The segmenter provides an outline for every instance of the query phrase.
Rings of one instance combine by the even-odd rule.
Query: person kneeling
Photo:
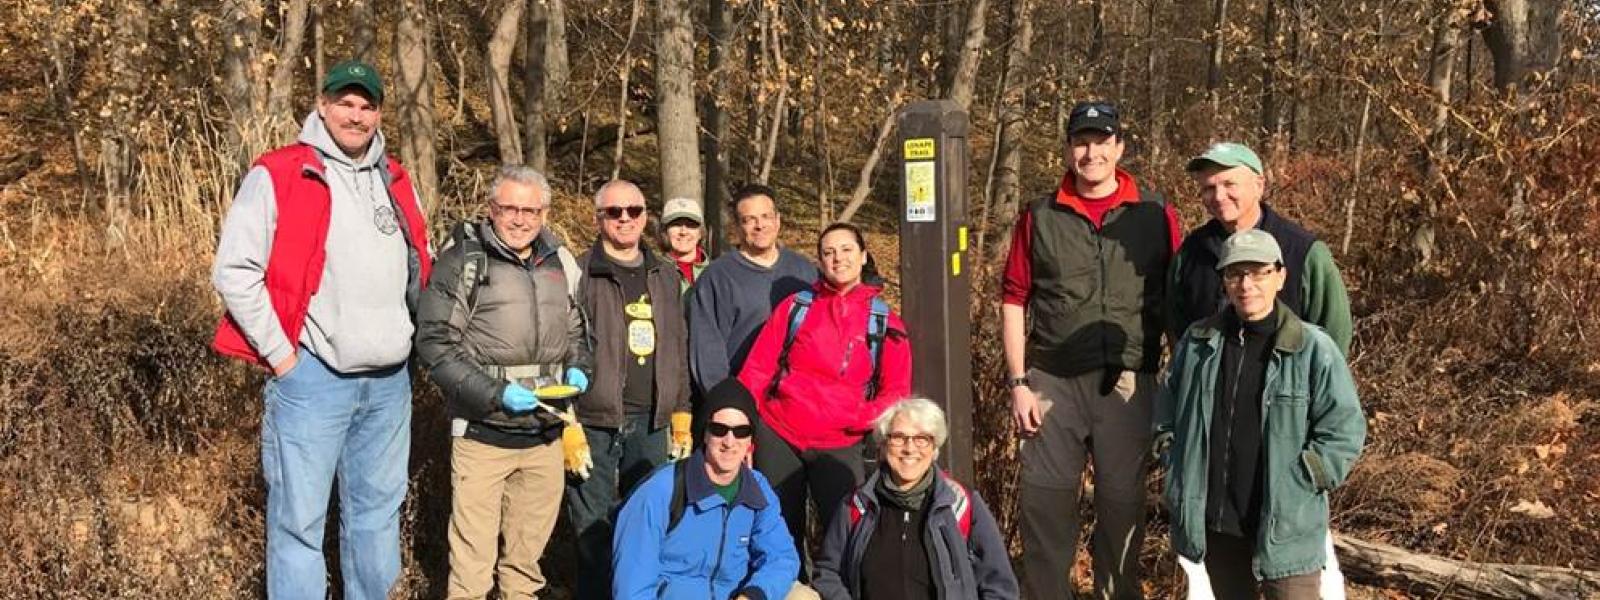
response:
[[[1157,399],[1154,452],[1168,468],[1164,503],[1170,508],[1172,547],[1181,557],[1204,564],[1217,599],[1317,600],[1329,520],[1328,493],[1346,478],[1363,447],[1366,429],[1355,386],[1342,353],[1328,333],[1302,320],[1276,297],[1286,282],[1281,249],[1269,233],[1250,228],[1225,239],[1218,267],[1230,307],[1189,327],[1177,345],[1165,385]]]
[[[705,399],[702,416],[706,421],[703,449],[678,462],[656,469],[632,494],[619,513],[613,543],[613,596],[619,600],[666,599],[704,597],[756,600],[799,599],[815,596],[808,589],[795,583],[800,562],[780,511],[778,500],[766,478],[747,465],[757,413],[752,395],[737,379],[730,378],[712,388]]]
[[[881,466],[845,502],[829,525],[818,562],[815,586],[824,599],[975,599],[990,600],[1019,598],[1018,583],[1011,568],[1005,543],[991,513],[977,492],[963,487],[943,472],[930,468],[948,434],[944,412],[930,400],[912,397],[892,405],[875,420],[872,429],[880,446]]]

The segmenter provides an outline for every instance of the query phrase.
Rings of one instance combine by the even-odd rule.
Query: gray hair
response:
[[[873,433],[880,445],[885,442],[895,419],[903,415],[918,429],[934,436],[936,450],[942,447],[948,436],[948,427],[945,414],[941,407],[929,399],[920,397],[909,397],[893,404],[872,422]]]
[[[600,207],[603,199],[605,195],[614,188],[629,189],[638,194],[643,198],[643,192],[637,185],[630,181],[619,179],[613,179],[603,184],[595,193],[593,199],[596,208]]]
[[[490,187],[492,199],[502,184],[509,182],[535,187],[540,191],[540,196],[543,207],[547,208],[551,205],[552,197],[551,186],[546,176],[533,168],[523,165],[506,164],[501,166]]]

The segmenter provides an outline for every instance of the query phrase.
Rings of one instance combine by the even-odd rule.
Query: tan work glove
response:
[[[581,480],[585,480],[589,477],[594,465],[589,445],[582,427],[574,420],[569,420],[563,429],[562,442],[565,470],[577,476]]]
[[[684,411],[671,413],[670,420],[670,433],[668,453],[669,459],[674,461],[685,459],[692,453],[693,443],[691,430],[692,420],[691,413]]]

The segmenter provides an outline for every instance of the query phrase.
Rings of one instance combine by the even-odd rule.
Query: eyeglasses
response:
[[[1247,277],[1253,283],[1260,283],[1264,281],[1278,270],[1277,265],[1263,267],[1234,269],[1230,268],[1223,271],[1222,278],[1225,284],[1236,286],[1241,285]]]
[[[698,222],[688,218],[681,218],[668,223],[667,227],[676,227],[681,226],[690,229],[699,229],[702,225]]]
[[[722,423],[713,421],[708,424],[707,429],[707,433],[713,438],[717,438],[725,436],[731,433],[736,439],[749,439],[753,434],[753,426],[748,424],[742,425],[732,426]]]
[[[645,212],[645,207],[641,205],[635,205],[626,207],[616,206],[601,207],[597,211],[608,219],[615,220],[622,218],[623,214],[627,214],[629,218],[637,219]]]
[[[910,435],[899,433],[891,433],[887,435],[886,442],[889,447],[898,448],[906,447],[908,443],[913,447],[919,450],[925,450],[932,447],[935,440],[934,436],[925,434],[914,435]]]
[[[546,212],[546,207],[520,207],[500,204],[496,202],[491,202],[491,206],[497,211],[504,213],[508,212],[514,216],[520,216],[526,218],[539,218]]]

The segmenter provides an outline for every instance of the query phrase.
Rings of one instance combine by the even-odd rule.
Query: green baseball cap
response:
[[[1259,175],[1264,173],[1263,163],[1256,153],[1246,146],[1235,142],[1218,142],[1207,148],[1205,152],[1189,161],[1186,167],[1186,172],[1194,172],[1204,169],[1209,165],[1213,164],[1228,168],[1243,166],[1247,167]]]
[[[1216,269],[1220,271],[1233,264],[1244,263],[1282,264],[1282,255],[1280,246],[1272,235],[1264,231],[1252,228],[1232,234],[1223,243],[1220,259]]]
[[[383,100],[383,90],[381,81],[375,68],[371,65],[359,60],[349,60],[338,64],[332,67],[322,82],[321,91],[325,93],[334,92],[353,86],[358,87],[367,92],[375,103],[381,104]]]

